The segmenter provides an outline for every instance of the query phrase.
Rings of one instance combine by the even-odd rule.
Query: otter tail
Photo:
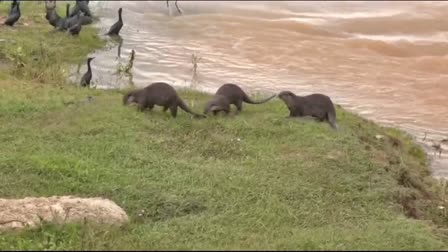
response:
[[[327,115],[328,121],[331,126],[334,130],[338,130],[338,125],[336,121],[336,115],[335,111],[330,111],[332,112],[327,112]]]
[[[178,106],[183,110],[188,113],[189,113],[193,115],[197,118],[206,118],[206,116],[204,115],[198,114],[194,112],[179,98],[178,101]]]
[[[274,98],[275,96],[276,98],[276,95],[272,95],[272,96],[267,98],[260,101],[253,101],[251,98],[250,99],[246,93],[243,98],[243,101],[250,104],[260,104],[265,103]]]

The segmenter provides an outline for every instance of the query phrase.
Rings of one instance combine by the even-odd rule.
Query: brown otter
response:
[[[230,110],[230,104],[235,105],[237,109],[237,113],[242,112],[242,103],[245,102],[251,104],[261,104],[266,102],[270,100],[276,96],[276,94],[261,101],[254,101],[248,97],[248,96],[239,86],[235,84],[228,83],[223,85],[219,88],[215,94],[215,96],[205,107],[204,113],[208,113],[209,111],[213,111],[214,115],[220,111],[224,111],[227,115]],[[226,99],[222,98],[225,97]]]
[[[138,89],[131,91],[124,95],[123,100],[123,104],[126,105],[136,103],[139,111],[143,111],[146,109],[152,110],[155,105],[162,106],[164,112],[168,109],[170,109],[171,114],[174,119],[177,115],[177,107],[179,107],[185,111],[193,115],[197,118],[205,118],[206,116],[198,114],[190,110],[190,109],[182,100],[178,95],[176,91],[173,87],[166,83],[162,82],[156,82],[151,84],[144,88]]]
[[[333,102],[331,100],[328,96],[321,94],[313,94],[305,96],[298,96],[293,93],[289,91],[283,91],[278,94],[279,99],[283,100],[287,106],[290,112],[289,117],[304,117],[311,116],[319,121],[326,121],[330,124],[333,129],[337,130],[338,126],[336,122],[336,113]]]

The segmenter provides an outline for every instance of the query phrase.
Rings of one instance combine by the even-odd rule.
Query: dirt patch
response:
[[[128,216],[120,207],[110,200],[101,198],[80,198],[69,196],[65,196],[59,197],[55,196],[48,198],[35,198],[13,199],[0,199],[0,231],[13,230],[28,228],[34,228],[46,223],[56,224],[75,223],[80,223],[91,222],[99,224],[117,225],[120,226],[128,222]]]

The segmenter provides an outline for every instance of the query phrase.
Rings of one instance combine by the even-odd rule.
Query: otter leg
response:
[[[139,112],[143,112],[146,108],[147,107],[146,104],[138,103],[137,108],[137,109]]]
[[[163,112],[166,112],[168,110],[169,106],[164,106],[163,108]]]
[[[219,110],[214,110],[212,111],[214,116],[216,116],[218,114]]]
[[[313,116],[314,120],[320,122],[328,121],[327,118],[323,117],[315,116]]]
[[[171,105],[173,106],[169,107],[171,114],[173,118],[176,118],[177,114],[177,105]]]
[[[242,110],[242,101],[241,100],[237,101],[234,105],[235,105],[237,109],[236,114],[239,114]]]

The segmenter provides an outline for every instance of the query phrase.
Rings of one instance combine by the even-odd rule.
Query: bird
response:
[[[69,27],[67,27],[67,23],[69,18],[69,14],[70,4],[67,4],[66,7],[66,14],[65,18],[61,18],[58,23],[56,28],[58,29],[56,30],[65,30]]]
[[[123,25],[122,14],[122,8],[119,8],[118,12],[119,18],[119,20],[111,26],[107,34],[105,35],[116,35],[118,36],[121,29]]]
[[[56,28],[60,22],[62,18],[59,16],[56,10],[56,1],[54,1],[54,5],[49,5],[49,3],[52,1],[48,1],[48,3],[46,1],[46,19],[48,20],[49,24]]]
[[[18,0],[13,0],[11,4],[10,11],[9,9],[8,15],[10,15],[16,10],[14,9],[17,4],[19,3]]]
[[[20,7],[20,2],[16,1],[13,1],[11,5],[11,8],[9,14],[7,18],[4,22],[5,25],[12,26],[19,20],[21,16]]]
[[[85,13],[83,14],[86,16],[92,17],[90,10],[88,6],[88,1],[78,0],[76,0],[76,3],[74,7],[71,11],[69,16],[72,17],[76,16],[78,13],[79,12]]]
[[[90,86],[91,79],[92,79],[91,62],[94,58],[95,57],[89,57],[87,60],[87,64],[88,68],[87,72],[82,76],[80,84],[84,87],[89,86]]]
[[[82,27],[80,16],[80,13],[78,13],[73,22],[73,25],[71,22],[69,25],[68,32],[72,35],[79,35],[80,31],[81,31]]]
[[[80,15],[81,23],[81,25],[87,25],[92,23],[93,22],[93,18],[90,16],[86,16],[84,13],[81,17]]]

